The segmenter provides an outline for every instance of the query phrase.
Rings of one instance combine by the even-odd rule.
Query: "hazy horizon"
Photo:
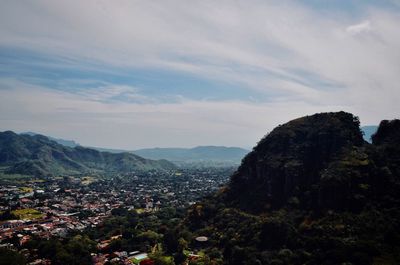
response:
[[[267,1],[124,1],[74,1],[58,2],[44,0],[40,1],[3,1],[0,6],[0,131],[33,132],[77,142],[85,146],[129,150],[157,147],[188,147],[211,145],[250,148],[276,126],[298,117],[315,113],[344,110],[359,116],[362,125],[377,125],[383,119],[400,118],[400,90],[396,87],[400,80],[400,35],[397,30],[400,23],[400,2],[396,0],[369,1],[319,1],[311,0],[271,2]]]
[[[81,146],[90,148],[107,149],[113,150],[126,151],[130,152],[145,149],[167,148],[171,148],[172,149],[176,148],[189,149],[199,147],[216,147],[237,148],[241,148],[246,150],[251,151],[255,145],[253,146],[238,146],[230,145],[232,146],[218,145],[219,144],[213,145],[207,144],[203,145],[183,146],[152,146],[144,147],[133,149],[125,149],[115,148],[111,146],[107,147],[101,146],[91,146],[84,143],[79,142],[74,139],[64,138],[51,135],[47,135],[44,133],[35,132],[27,131],[17,132],[19,131],[14,131],[15,133],[22,134],[31,134],[31,133],[43,135],[45,136],[54,138],[60,140],[68,141],[72,141],[76,144]],[[367,125],[361,126],[361,129],[363,129],[362,127],[378,127],[378,123],[377,125]]]
[[[28,131],[22,131],[4,130],[5,131],[0,131],[0,132],[11,131],[18,134],[37,134],[42,135],[48,137],[54,138],[58,140],[68,141],[72,141],[76,144],[85,147],[91,148],[108,149],[113,150],[130,151],[128,152],[144,149],[168,148],[175,149],[173,148],[181,149],[179,148],[185,149],[189,149],[199,147],[216,147],[237,148],[241,148],[250,151],[253,147],[230,146],[218,145],[204,145],[182,146],[163,146],[165,147],[155,146],[145,147],[133,149],[122,149],[110,147],[98,146],[91,146],[84,143],[79,142],[74,139],[66,139],[64,138],[51,135],[48,135],[44,133]]]

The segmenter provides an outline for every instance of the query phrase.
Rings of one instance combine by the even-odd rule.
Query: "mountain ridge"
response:
[[[58,138],[53,137],[51,136],[45,135],[38,133],[32,132],[28,131],[30,132],[23,132],[19,134],[22,135],[30,135],[28,136],[42,135],[48,138],[49,139],[54,141],[60,144],[69,147],[73,147],[71,148],[81,145],[73,140],[69,140]]]
[[[197,146],[190,148],[177,148],[171,147],[163,148],[159,147],[149,148],[144,148],[132,151],[130,150],[107,148],[88,146],[84,146],[87,148],[94,149],[102,152],[119,153],[123,153],[127,152],[135,154],[148,159],[157,160],[163,159],[174,162],[174,163],[184,167],[230,166],[238,165],[243,157],[250,151],[239,147],[216,146],[212,145],[206,145],[204,146]],[[73,140],[68,140],[42,135],[62,145],[69,147],[83,146]],[[20,135],[28,135],[33,136],[42,134],[31,132],[24,132]]]
[[[7,168],[4,172],[10,174],[19,174],[41,176],[45,176],[69,174],[76,174],[90,172],[119,172],[142,171],[154,169],[163,170],[173,169],[177,167],[170,162],[163,160],[157,161],[146,159],[131,153],[122,153],[116,154],[105,152],[101,152],[94,149],[78,146],[72,148],[64,146],[42,135],[19,135],[11,131],[0,132],[0,165]]]
[[[134,151],[134,153],[147,158],[156,159],[166,159],[175,162],[192,162],[213,161],[228,162],[240,163],[241,160],[249,151],[245,149],[237,147],[215,146],[199,146],[191,148],[153,148],[141,149]]]
[[[400,264],[400,162],[400,120],[382,121],[377,131],[372,137],[372,143],[365,142],[360,129],[358,118],[347,112],[336,112],[332,113],[320,113],[295,119],[277,127],[264,137],[243,160],[237,171],[231,177],[230,182],[216,193],[202,200],[190,208],[183,223],[183,232],[186,228],[195,235],[208,237],[208,244],[203,251],[209,253],[217,249],[223,258],[225,264],[296,264],[351,264],[355,265],[378,264]]]
[[[229,186],[233,195],[239,194],[250,195],[241,197],[244,202],[237,202],[247,204],[249,199],[254,200],[258,190],[266,190],[262,197],[257,197],[257,200],[266,201],[274,208],[281,206],[291,197],[304,192],[307,187],[317,182],[323,169],[344,149],[354,147],[360,147],[364,142],[357,118],[348,113],[340,112],[338,113],[322,113],[293,120],[276,128],[263,138],[244,159],[237,172],[233,175]],[[248,189],[256,189],[249,193]]]

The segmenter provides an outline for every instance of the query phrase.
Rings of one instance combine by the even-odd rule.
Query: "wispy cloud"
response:
[[[182,98],[178,101],[173,103],[136,103],[120,101],[105,101],[101,99],[120,93],[115,91],[102,93],[98,97],[102,100],[95,100],[86,94],[60,91],[23,83],[16,80],[8,80],[0,79],[0,85],[4,88],[6,83],[14,88],[10,89],[0,89],[0,98],[4,99],[0,105],[0,130],[11,129],[22,131],[31,130],[56,136],[76,139],[88,145],[132,149],[149,146],[192,146],[198,144],[216,144],[233,145],[247,147],[251,146],[269,130],[283,121],[314,112],[343,109],[345,106],[311,106],[302,102],[281,102],[259,103],[239,101],[198,101]]]
[[[349,26],[346,29],[346,31],[351,34],[359,34],[365,32],[370,32],[372,29],[370,21],[367,20],[362,22],[361,23]]]
[[[228,131],[238,130],[231,140],[233,145],[243,135],[255,141],[253,133],[244,133],[237,125],[256,131],[257,136],[268,128],[289,118],[316,111],[345,109],[356,113],[364,123],[376,123],[382,118],[392,118],[400,113],[400,92],[397,87],[400,77],[400,36],[397,31],[400,20],[399,9],[381,1],[364,3],[357,9],[352,5],[351,13],[339,13],[341,7],[334,10],[322,9],[305,1],[178,1],[73,1],[59,2],[41,0],[32,2],[9,1],[1,3],[0,16],[0,75],[3,79],[0,85],[14,88],[6,91],[14,101],[29,94],[34,98],[25,98],[29,105],[35,97],[31,91],[44,95],[51,94],[57,104],[49,103],[53,110],[76,109],[96,120],[103,119],[94,113],[102,113],[109,123],[118,120],[118,124],[137,124],[128,128],[156,135],[162,125],[174,132],[187,130],[196,135],[195,129],[205,128],[219,137]],[[2,118],[14,110],[2,96]],[[42,106],[32,107],[25,114],[40,113],[39,120],[46,111],[40,112]],[[128,113],[136,119],[125,119],[124,113]],[[179,139],[190,139],[195,143],[195,137],[186,136]],[[3,126],[13,127],[9,120]],[[158,129],[150,132],[153,125]],[[139,129],[141,122],[147,124]],[[171,118],[175,123],[166,123]],[[205,137],[197,140],[205,142]]]
[[[139,94],[139,90],[137,88],[124,85],[118,85],[108,84],[104,86],[95,87],[90,89],[82,89],[77,91],[76,94],[81,96],[85,99],[89,101],[96,101],[106,103],[115,102],[138,103],[151,103],[151,102],[155,103],[155,101],[150,98],[143,95]]]

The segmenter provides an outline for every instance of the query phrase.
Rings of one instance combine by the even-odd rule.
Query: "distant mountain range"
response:
[[[102,152],[107,152],[116,154],[119,153],[132,153],[147,159],[158,160],[163,159],[171,161],[178,165],[183,166],[225,166],[238,165],[246,154],[247,154],[251,151],[245,149],[236,147],[214,146],[199,146],[192,148],[148,148],[132,151],[120,149],[116,149],[96,147],[87,147]],[[361,131],[363,132],[363,137],[365,141],[371,142],[371,137],[377,130],[378,126],[371,125],[361,127]],[[82,145],[72,140],[68,140],[47,136],[46,137],[64,146],[74,148]],[[41,135],[33,132],[25,132],[20,135],[28,135],[30,136]]]
[[[372,143],[371,136],[377,132],[378,126],[374,125],[369,125],[371,126],[365,126],[361,127],[361,131],[363,132],[363,137],[366,141]]]
[[[119,149],[115,149],[96,147],[87,147],[89,148],[97,150],[101,152],[120,153],[129,152],[148,159],[158,160],[163,159],[171,161],[179,165],[184,166],[227,166],[238,165],[242,159],[249,151],[245,149],[236,147],[214,146],[198,146],[193,148],[149,148],[132,151]],[[81,146],[80,144],[72,140],[68,140],[56,138],[50,136],[46,136],[47,138],[67,147],[74,147]],[[39,134],[32,132],[26,132],[20,134],[34,136]]]
[[[82,145],[72,140],[67,140],[59,138],[56,138],[46,135],[47,138],[58,143],[67,147],[71,147],[73,148],[78,146],[82,146]],[[94,149],[99,151],[102,152],[118,153],[131,152],[131,151],[120,149],[103,148],[99,147],[85,146],[88,148]],[[33,132],[24,132],[19,134],[24,135],[28,135],[30,136],[41,135],[41,134]]]
[[[97,150],[80,146],[71,147],[65,146],[42,135],[17,134],[11,131],[0,132],[0,167],[3,174],[18,174],[36,176],[45,176],[75,174],[90,172],[106,173],[115,172],[125,172],[155,170],[168,170],[176,168],[174,164],[165,160],[161,160],[157,161],[143,158],[137,155],[128,152],[115,154],[108,152],[101,152]]]
[[[51,140],[56,142],[60,144],[65,146],[74,148],[75,147],[80,146],[80,144],[72,140],[68,140],[57,138],[56,138],[49,136],[45,136]],[[24,132],[20,134],[23,135],[27,135],[31,136],[40,135],[40,134],[32,132]]]
[[[173,162],[182,163],[205,163],[209,162],[231,164],[239,164],[242,159],[249,151],[249,150],[244,149],[236,147],[212,146],[200,146],[192,148],[158,148],[142,149],[134,151],[134,153],[140,156],[151,159],[166,159]]]

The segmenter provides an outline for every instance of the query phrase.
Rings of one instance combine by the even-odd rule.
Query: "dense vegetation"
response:
[[[176,228],[180,222],[184,213],[183,208],[178,211],[174,208],[167,207],[155,213],[143,213],[139,215],[136,211],[129,211],[124,208],[117,208],[112,211],[112,216],[107,219],[101,226],[94,228],[90,228],[83,232],[70,232],[67,237],[46,239],[34,236],[23,247],[33,251],[37,257],[49,259],[53,265],[90,265],[93,263],[91,253],[98,253],[97,244],[101,242],[108,241],[108,245],[100,250],[102,254],[111,254],[116,251],[139,251],[152,253],[152,259],[157,260],[156,264],[171,265],[175,262],[182,261],[186,259],[183,252],[187,247],[187,240],[193,238],[188,231],[182,233],[182,230],[178,236]],[[8,250],[0,248],[0,265],[5,264],[26,264],[26,260],[20,251]],[[14,237],[9,243],[13,243],[18,246],[18,238]],[[118,264],[118,263],[107,262],[107,265]]]
[[[256,264],[306,264],[310,265],[331,264],[362,265],[369,264],[384,265],[400,263],[400,120],[382,121],[370,144],[363,140],[358,118],[346,112],[318,114],[297,119],[279,126],[263,138],[246,157],[227,185],[211,196],[204,198],[186,211],[168,207],[154,213],[138,213],[121,208],[112,210],[112,217],[105,221],[101,226],[61,240],[51,241],[36,240],[30,243],[55,264],[90,264],[89,255],[96,242],[117,236],[103,252],[108,253],[118,250],[136,250],[148,252],[156,264],[183,264],[192,251],[199,256],[189,264],[233,264],[237,265]],[[207,237],[207,241],[197,241],[197,237]],[[22,258],[13,253],[15,261]]]
[[[157,170],[172,169],[176,166],[165,160],[156,161],[143,158],[130,153],[120,153],[116,154],[105,152],[100,152],[96,150],[79,146],[72,148],[61,145],[41,135],[19,135],[7,130],[6,132],[0,132],[0,166],[5,174],[18,174],[36,176],[45,176],[73,174],[88,172],[119,172],[142,171],[155,169]]]
[[[372,138],[373,144],[368,144],[362,138],[358,119],[349,113],[340,112],[318,114],[294,120],[278,127],[260,141],[232,177],[229,185],[214,196],[192,207],[186,217],[185,224],[192,233],[208,236],[210,240],[207,249],[211,251],[216,248],[223,253],[225,264],[400,264],[400,258],[400,156],[400,120],[382,121],[377,132]]]

